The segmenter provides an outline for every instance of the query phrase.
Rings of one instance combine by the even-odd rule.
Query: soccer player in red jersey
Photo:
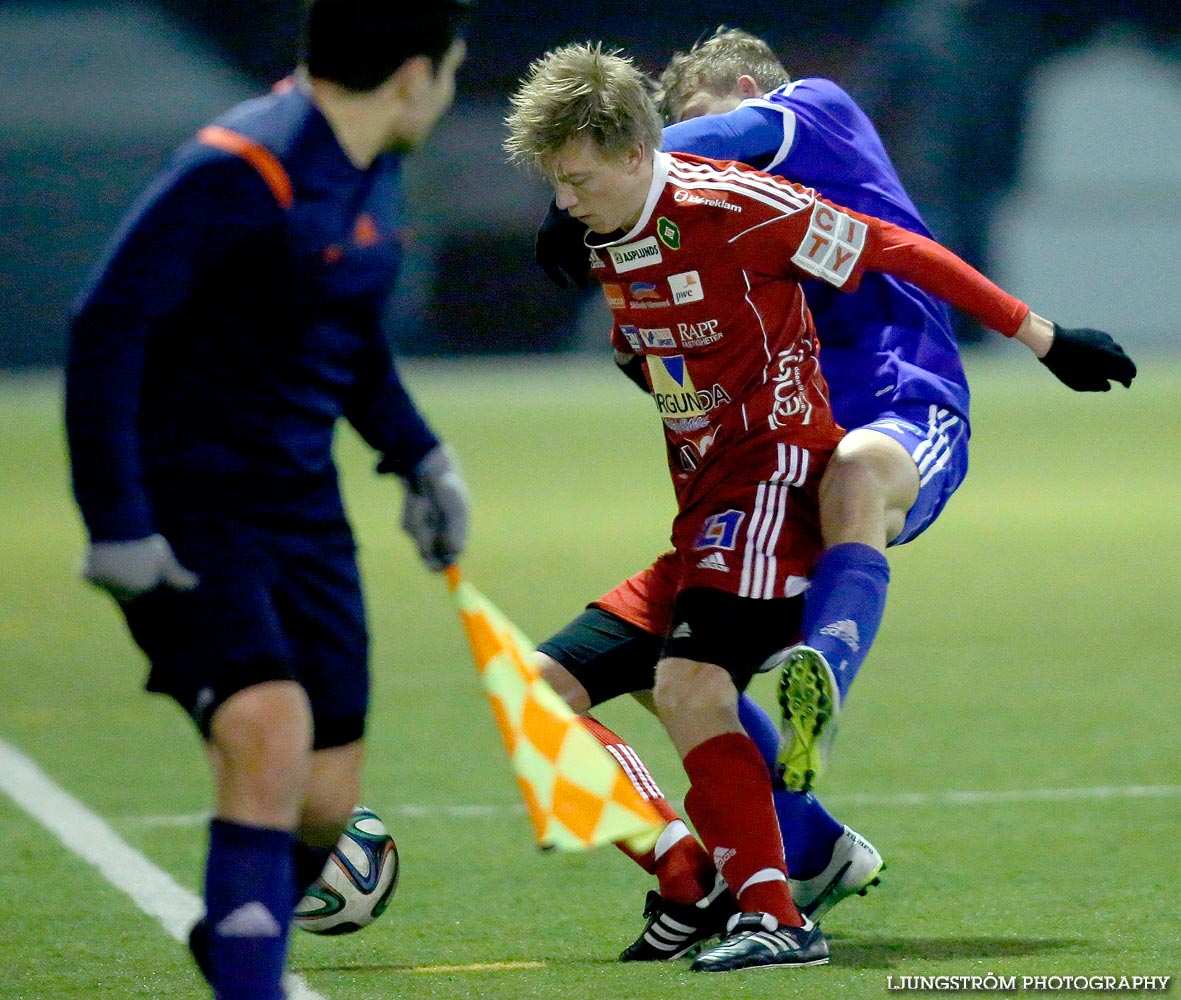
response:
[[[912,541],[932,526],[968,472],[969,392],[946,303],[887,273],[869,273],[851,295],[818,280],[807,281],[805,294],[823,343],[823,367],[834,417],[849,431],[838,444],[819,484],[819,518],[826,548],[810,571],[797,644],[783,651],[778,693],[785,714],[783,739],[765,711],[745,692],[739,700],[739,717],[775,774],[774,795],[791,880],[790,889],[800,911],[818,922],[839,902],[876,884],[884,863],[872,844],[833,817],[811,791],[851,686],[874,641],[884,610],[889,571],[886,549]],[[659,80],[662,111],[671,124],[663,130],[662,149],[742,162],[815,189],[827,199],[927,236],[931,235],[903,187],[870,119],[835,82],[818,78],[791,79],[767,42],[739,29],[723,28],[673,58]],[[1137,369],[1118,344],[1099,331],[1056,329],[1052,347],[1040,361],[1061,381],[1075,391],[1107,391],[1113,381],[1129,387]],[[608,664],[615,675],[656,658],[652,635],[613,618],[608,626],[597,620],[593,644],[572,646],[566,633],[542,643],[542,653],[587,678]],[[623,953],[626,960],[668,960],[696,941],[710,917],[688,906],[693,887],[674,883],[649,896],[645,933]],[[591,280],[585,225],[553,206],[537,236],[537,260],[559,287]],[[636,281],[628,285],[628,297],[640,308],[668,308],[654,283]],[[628,354],[622,371],[649,392],[639,356]],[[607,618],[602,606],[627,599],[632,589],[625,587],[586,616]],[[609,298],[622,302],[622,291],[608,289]]]
[[[823,963],[829,955],[823,935],[791,902],[766,767],[738,719],[737,696],[764,662],[790,642],[799,623],[799,598],[820,547],[816,486],[843,431],[833,420],[813,322],[799,283],[808,276],[853,291],[868,270],[902,277],[1042,355],[1054,336],[1054,326],[922,234],[829,203],[814,191],[735,163],[660,152],[661,122],[644,79],[628,60],[586,44],[557,49],[536,61],[514,95],[506,148],[514,161],[539,169],[554,186],[557,204],[587,226],[592,265],[614,314],[613,344],[619,353],[639,357],[663,426],[678,509],[672,528],[673,551],[597,603],[597,609],[661,639],[654,674],[616,678],[592,689],[554,656],[543,659],[548,679],[580,712],[622,691],[652,688],[654,707],[684,763],[691,785],[684,804],[706,847],[694,854],[686,828],[679,840],[678,878],[691,871],[707,909],[716,897],[708,889],[714,865],[737,905],[722,943],[693,963],[696,971]],[[646,861],[659,870],[660,842]]]

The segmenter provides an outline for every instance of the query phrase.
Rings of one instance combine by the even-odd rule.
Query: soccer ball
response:
[[[294,918],[295,925],[311,933],[330,935],[352,933],[370,924],[385,911],[396,888],[399,876],[399,856],[394,840],[381,820],[373,811],[363,806],[357,806],[318,880],[311,886],[296,908]]]

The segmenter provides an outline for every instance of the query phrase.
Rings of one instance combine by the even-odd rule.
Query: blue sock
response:
[[[216,818],[211,821],[205,885],[206,919],[209,929],[209,961],[211,981],[218,1000],[283,1000],[282,982],[294,895],[293,835],[287,831],[247,826]]]
[[[773,798],[783,843],[788,872],[795,879],[811,878],[825,868],[831,859],[833,846],[844,831],[843,825],[836,821],[811,793],[789,792],[777,776],[773,781]],[[770,716],[748,695],[742,694],[738,704],[740,720],[772,773],[776,775],[780,733]]]
[[[832,859],[834,845],[843,834],[844,828],[825,808],[811,792],[790,792],[777,780],[773,792],[774,804],[784,841],[785,859],[790,878],[799,880],[811,878],[823,871]]]
[[[738,709],[740,722],[754,743],[772,775],[775,775],[778,768],[778,755],[781,736],[776,725],[766,711],[745,693],[739,696]]]
[[[836,677],[843,701],[875,638],[884,614],[890,571],[886,558],[873,547],[859,543],[842,543],[827,549],[817,559],[805,597],[802,627],[803,642],[824,654]]]

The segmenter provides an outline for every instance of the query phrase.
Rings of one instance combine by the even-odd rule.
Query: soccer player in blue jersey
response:
[[[89,537],[83,575],[113,596],[150,664],[147,689],[171,695],[190,716],[204,740],[216,790],[205,877],[205,916],[189,938],[195,957],[219,1000],[280,1000],[292,908],[320,872],[357,800],[368,699],[367,631],[357,566],[331,452],[335,424],[343,416],[380,455],[378,471],[397,475],[406,487],[401,520],[430,569],[440,570],[458,558],[468,530],[466,488],[457,463],[418,411],[397,375],[380,320],[401,261],[401,157],[420,143],[452,101],[468,4],[462,0],[423,0],[411,9],[376,0],[312,0],[308,9],[305,58],[291,85],[229,111],[182,146],[127,215],[79,299],[72,320],[67,375],[66,418],[74,491]]]
[[[805,604],[802,645],[783,654],[779,696],[787,731],[780,759],[788,787],[806,790],[818,774],[843,700],[876,635],[883,613],[889,573],[884,548],[913,540],[935,520],[968,471],[969,393],[945,304],[911,285],[886,275],[875,275],[853,296],[813,281],[808,295],[822,339],[824,368],[837,421],[850,430],[839,446],[822,482],[820,511],[826,549],[815,566]],[[722,27],[689,52],[675,56],[660,79],[664,111],[672,123],[664,133],[665,149],[745,162],[813,188],[844,205],[930,236],[904,189],[871,122],[844,91],[832,81],[811,78],[792,82],[765,42],[747,33]],[[1061,381],[1078,391],[1107,391],[1114,380],[1129,386],[1136,368],[1107,334],[1056,328],[1051,344],[1026,344]]]
[[[836,419],[851,431],[840,441],[820,484],[820,516],[825,550],[816,562],[805,598],[800,644],[785,650],[765,667],[779,670],[785,739],[750,697],[740,699],[741,719],[770,766],[781,764],[785,784],[775,794],[794,900],[816,920],[836,902],[869,885],[882,865],[874,848],[830,815],[810,791],[833,735],[839,709],[881,623],[889,575],[885,548],[912,540],[932,523],[967,473],[969,392],[944,303],[893,277],[871,273],[853,295],[816,281],[808,283],[807,295],[822,346],[822,363]],[[667,118],[662,149],[746,163],[810,187],[840,204],[928,236],[871,123],[843,89],[826,79],[792,81],[768,45],[746,32],[719,28],[713,36],[673,58],[660,83]],[[619,672],[651,653],[649,636],[599,607],[592,635],[583,621],[540,646],[549,679],[577,708],[590,705],[585,688],[598,671]],[[1107,391],[1112,380],[1129,386],[1136,368],[1106,333],[1055,327],[1053,338],[1025,343],[1062,382],[1078,391]],[[650,895],[645,932],[623,957],[648,959],[674,956],[706,933],[716,916],[667,895],[662,880],[661,895]],[[550,215],[538,238],[538,260],[559,284],[588,279],[582,227]],[[646,389],[634,355],[623,368]],[[660,875],[658,856],[645,865]]]

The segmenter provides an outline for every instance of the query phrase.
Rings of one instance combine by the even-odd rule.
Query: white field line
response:
[[[1129,785],[1061,788],[998,790],[948,790],[939,792],[857,793],[841,793],[823,797],[824,803],[836,807],[863,806],[891,807],[987,805],[1021,803],[1174,798],[1181,797],[1181,785]],[[504,805],[452,804],[438,805],[401,804],[376,808],[379,814],[388,818],[398,817],[415,819],[450,818],[493,818],[524,814],[525,810],[522,804]],[[210,816],[205,813],[172,815],[147,815],[121,818],[120,822],[128,826],[141,827],[198,826],[208,822]]]
[[[97,869],[109,883],[125,894],[144,912],[158,921],[172,939],[186,943],[189,929],[204,910],[201,901],[119,837],[106,823],[51,780],[30,758],[0,738],[0,788],[20,807],[55,835],[67,849]],[[327,1000],[322,995],[312,990],[301,976],[291,974],[285,980],[290,1000]]]
[[[968,791],[951,790],[931,793],[892,793],[886,794],[848,793],[825,797],[832,805],[913,806],[936,805],[989,805],[1028,802],[1052,802],[1181,797],[1181,785],[1127,785],[1123,786],[1101,786],[1074,788],[1058,788]]]

